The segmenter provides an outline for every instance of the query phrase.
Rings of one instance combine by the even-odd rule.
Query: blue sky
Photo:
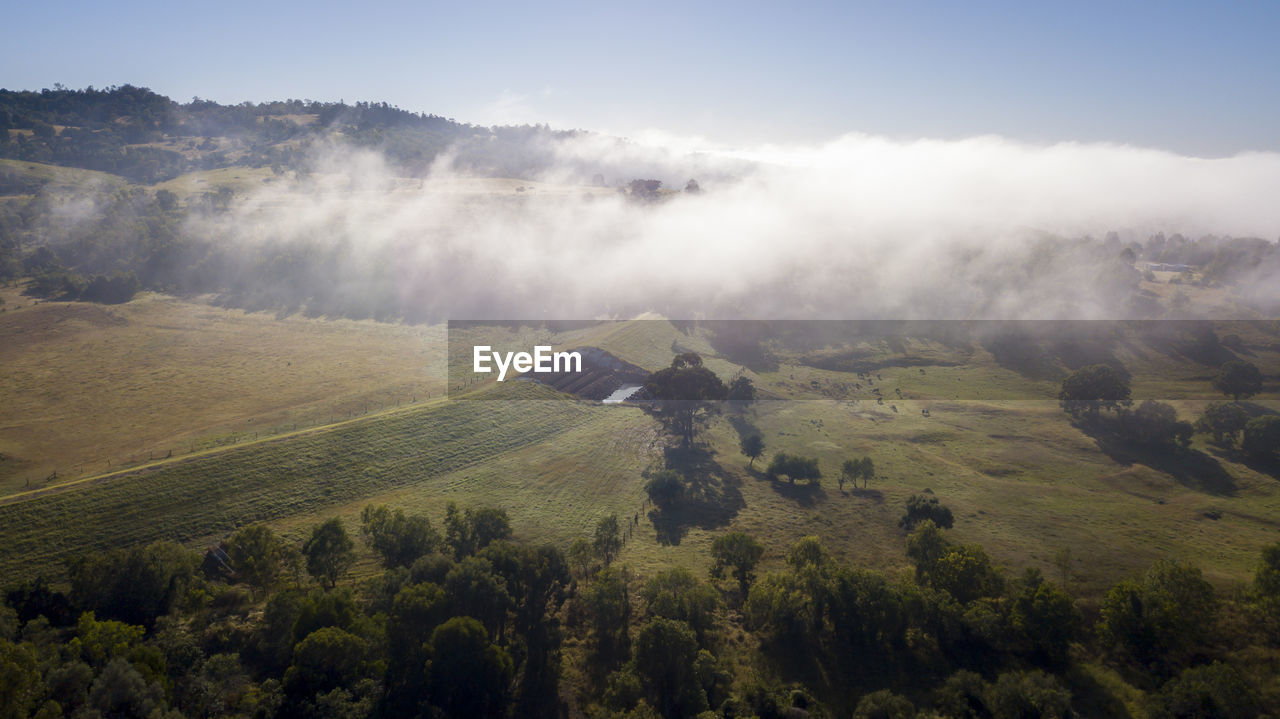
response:
[[[955,138],[992,133],[1029,142],[1102,141],[1161,148],[1205,157],[1255,150],[1280,151],[1280,2],[1113,2],[607,3],[434,3],[225,2],[221,4],[60,2],[10,4],[5,10],[6,38],[0,45],[0,85],[11,89],[134,83],[184,101],[196,96],[226,102],[283,98],[374,100],[478,123],[535,122],[629,134],[648,127],[732,144],[814,142],[854,131],[900,138]]]

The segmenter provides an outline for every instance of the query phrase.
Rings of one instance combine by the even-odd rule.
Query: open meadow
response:
[[[302,537],[312,523],[335,514],[354,524],[362,506],[379,502],[440,518],[448,502],[507,510],[518,537],[566,546],[611,512],[626,520],[623,560],[643,576],[677,564],[705,573],[711,539],[729,529],[750,532],[770,547],[765,565],[779,565],[782,550],[807,534],[820,536],[834,555],[857,566],[905,573],[904,533],[896,524],[908,496],[930,492],[956,513],[955,538],[983,545],[1008,570],[1036,567],[1090,597],[1164,556],[1195,562],[1223,588],[1248,578],[1260,547],[1280,537],[1280,480],[1200,437],[1177,459],[1124,450],[1081,431],[1058,406],[1049,370],[1019,371],[977,346],[958,351],[924,339],[896,349],[876,344],[856,348],[860,361],[875,363],[877,381],[834,369],[824,353],[784,354],[776,368],[753,372],[717,354],[705,335],[657,319],[514,336],[567,347],[590,345],[654,370],[675,350],[698,350],[725,380],[745,373],[767,399],[714,416],[694,456],[679,456],[654,420],[634,406],[607,406],[565,398],[530,383],[508,383],[509,399],[441,398],[445,360],[441,328],[254,315],[149,294],[120,307],[48,302],[0,315],[17,342],[7,344],[9,422],[1,436],[29,468],[91,460],[121,446],[157,457],[168,443],[183,451],[146,467],[110,473],[104,462],[70,486],[22,487],[23,470],[7,474],[9,501],[0,506],[0,566],[10,573],[60,575],[59,563],[77,552],[168,538],[199,546],[253,521],[268,521],[289,536]],[[1177,353],[1130,341],[1118,346],[1138,394],[1172,399],[1183,417],[1194,418],[1206,405],[1208,369]],[[820,486],[770,480],[737,451],[745,433],[760,433],[768,449],[817,457],[824,475]],[[664,514],[646,503],[643,477],[669,463],[694,476],[689,504]],[[878,475],[864,488],[838,487],[839,466],[846,458],[872,456]],[[1259,335],[1247,351],[1269,371],[1276,365],[1276,347]],[[1253,404],[1262,411],[1273,404],[1271,388]],[[1054,558],[1069,550],[1067,574]],[[464,392],[491,392],[493,382]]]

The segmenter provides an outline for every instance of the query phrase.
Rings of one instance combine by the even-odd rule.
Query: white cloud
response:
[[[393,173],[376,153],[334,148],[319,159],[320,178],[341,177],[341,192],[320,182],[276,187],[243,199],[231,220],[209,220],[244,238],[349,245],[353,263],[394,261],[397,289],[404,303],[429,305],[434,317],[621,317],[652,310],[669,316],[822,317],[1116,317],[1118,300],[1085,250],[1062,250],[1048,266],[1032,262],[1045,248],[1037,232],[1071,237],[1120,230],[1139,240],[1156,231],[1275,238],[1280,232],[1280,205],[1273,198],[1280,181],[1280,155],[1263,152],[1209,160],[1126,146],[1068,143],[1038,146],[988,136],[955,141],[901,141],[851,134],[821,145],[736,148],[653,132],[629,143],[597,134],[551,143],[556,161],[543,178],[557,183],[582,182],[598,171],[615,183],[638,177],[658,177],[679,188],[688,177],[699,178],[706,192],[649,205],[633,203],[613,193],[555,192],[467,192],[445,159],[426,182],[392,189]],[[527,97],[506,93],[496,105],[513,114],[524,111]]]

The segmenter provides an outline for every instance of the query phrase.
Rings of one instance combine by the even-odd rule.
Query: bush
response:
[[[927,520],[931,521],[940,528],[948,529],[953,526],[953,516],[951,510],[940,502],[936,497],[919,495],[911,495],[906,504],[906,512],[899,522],[899,527],[911,531],[921,522]]]

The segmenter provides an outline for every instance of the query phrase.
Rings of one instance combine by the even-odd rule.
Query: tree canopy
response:
[[[1212,381],[1213,387],[1236,401],[1256,395],[1262,390],[1262,376],[1258,367],[1252,363],[1236,360],[1225,362],[1221,367],[1219,373]]]
[[[695,353],[689,352],[676,356],[669,367],[652,373],[644,384],[645,392],[657,402],[657,408],[673,433],[681,438],[686,445],[693,443],[695,423],[698,416],[711,410],[714,402],[725,400],[728,394],[728,389],[715,373],[703,366],[701,357]]]
[[[1095,420],[1103,409],[1113,410],[1129,403],[1130,393],[1129,379],[1125,374],[1110,365],[1097,364],[1085,367],[1073,372],[1064,379],[1059,398],[1064,409],[1077,418],[1085,416]]]

